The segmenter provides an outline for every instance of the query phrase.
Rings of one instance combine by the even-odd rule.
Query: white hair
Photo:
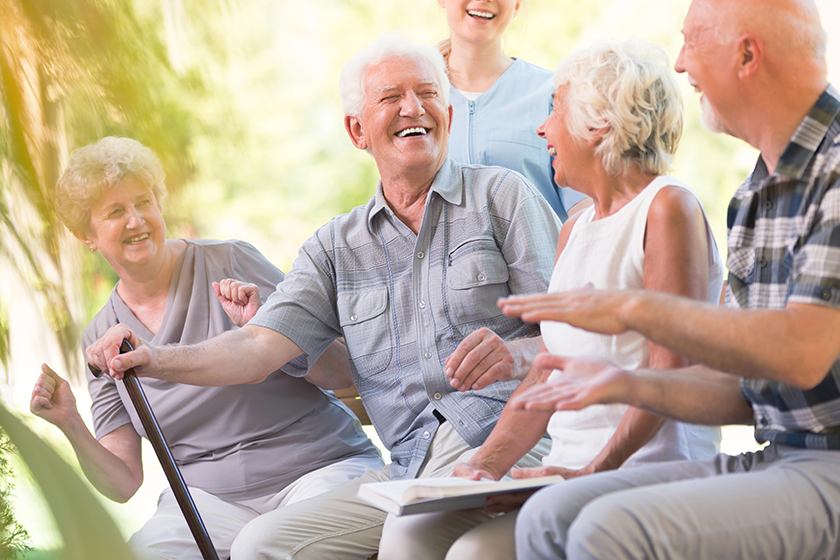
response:
[[[365,48],[345,64],[339,79],[339,87],[344,114],[352,116],[359,116],[363,109],[365,101],[365,78],[367,69],[380,63],[386,59],[394,57],[407,59],[424,60],[430,63],[435,72],[437,81],[440,88],[439,94],[445,106],[449,106],[449,84],[445,62],[438,49],[430,45],[415,44],[399,33],[394,32],[384,35],[374,43]]]
[[[650,42],[633,39],[623,42],[600,42],[590,47],[575,51],[560,61],[554,79],[555,87],[568,86],[565,95],[560,101],[568,104],[566,124],[571,135],[586,140],[594,138],[599,130],[606,129],[595,150],[607,171],[614,175],[626,172],[634,163],[646,174],[663,174],[668,171],[681,136],[683,125],[683,106],[678,84],[671,70],[667,54],[661,46]]]

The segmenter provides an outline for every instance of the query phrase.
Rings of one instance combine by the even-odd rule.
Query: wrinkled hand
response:
[[[229,278],[221,281],[212,283],[213,289],[225,312],[234,324],[239,327],[243,326],[255,315],[261,304],[259,289],[257,285]]]
[[[546,411],[563,410],[578,410],[594,404],[628,403],[627,401],[633,387],[634,376],[604,360],[589,358],[569,358],[542,353],[534,359],[534,366],[545,369],[560,369],[564,374],[549,382],[537,384],[517,395],[509,401],[509,406],[518,409]]]
[[[156,369],[156,361],[153,347],[149,346],[128,327],[122,324],[118,324],[111,328],[98,340],[86,348],[85,355],[88,363],[101,370],[117,380],[122,379],[125,371],[133,368],[138,376],[144,376]],[[135,350],[124,354],[119,354],[123,339],[128,339]]]
[[[563,322],[588,331],[603,334],[620,334],[626,331],[627,327],[622,321],[621,316],[625,306],[631,303],[637,293],[629,291],[596,290],[590,287],[563,292],[511,296],[498,300],[498,305],[505,315],[511,317],[520,317],[524,322],[537,323],[546,320]]]
[[[511,470],[511,476],[515,479],[537,478],[542,477],[559,475],[566,479],[593,473],[596,472],[588,465],[581,469],[575,470],[557,466],[545,466],[529,468],[515,468]]]
[[[497,381],[507,381],[512,379],[515,362],[515,358],[509,346],[494,332],[487,328],[483,327],[471,333],[463,339],[456,349],[445,361],[445,375],[450,378],[450,386],[461,391],[466,391],[470,389],[479,390]]]
[[[452,475],[470,480],[480,480],[482,479],[497,480],[501,478],[482,466],[469,462],[465,463],[458,463]]]
[[[42,364],[41,368],[42,372],[37,379],[31,395],[30,406],[30,411],[35,415],[62,429],[78,416],[76,401],[69,383],[52,370],[47,364]]]

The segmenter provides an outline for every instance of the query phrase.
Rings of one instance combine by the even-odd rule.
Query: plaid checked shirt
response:
[[[462,165],[450,159],[443,164],[430,189],[421,226],[417,236],[395,216],[384,199],[381,183],[370,202],[330,221],[303,245],[292,269],[251,322],[283,333],[301,348],[311,364],[337,336],[345,337],[356,385],[381,440],[392,453],[389,473],[392,479],[416,477],[440,421],[434,413],[441,414],[470,445],[477,448],[486,439],[517,382],[495,383],[479,391],[453,391],[444,373],[444,361],[468,333],[486,326],[507,340],[540,334],[537,327],[502,315],[495,302],[506,295],[548,291],[560,224],[544,197],[519,174],[503,168]]]
[[[728,260],[729,278],[726,299],[728,306],[749,309],[782,309],[790,302],[840,307],[840,94],[830,85],[802,121],[783,154],[775,172],[770,176],[761,157],[753,172],[735,194],[728,210]],[[774,380],[741,379],[742,393],[753,408],[756,425],[755,436],[759,442],[767,441],[792,446],[819,449],[840,449],[840,358],[817,387],[804,392]]]

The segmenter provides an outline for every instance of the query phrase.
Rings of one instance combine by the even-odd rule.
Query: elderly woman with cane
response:
[[[346,371],[347,386],[351,381],[345,350],[336,343],[307,372],[290,365],[257,384],[213,388],[195,387],[148,379],[141,382],[220,557],[225,559],[241,528],[265,512],[317,495],[372,468],[381,468],[381,458],[350,411],[329,394],[308,382],[336,369]],[[83,332],[84,347],[120,322],[159,344],[195,343],[241,326],[260,304],[260,293],[271,293],[284,276],[249,244],[239,241],[167,239],[161,205],[166,192],[161,164],[152,151],[131,139],[109,137],[74,152],[57,187],[59,215],[69,230],[92,251],[99,251],[120,277],[107,302]],[[29,404],[32,412],[59,427],[72,445],[86,476],[101,493],[116,501],[127,501],[142,484],[141,437],[146,435],[121,381],[88,375],[96,437],[91,434],[80,417],[69,384],[44,363]],[[128,542],[141,558],[175,559],[202,558],[169,489],[162,493],[155,514]]]

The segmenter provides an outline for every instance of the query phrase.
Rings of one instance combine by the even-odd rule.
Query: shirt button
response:
[[[422,436],[424,439],[428,439],[430,436],[430,432],[426,431],[425,431]]]
[[[766,210],[770,210],[773,208],[774,204],[772,200],[773,199],[768,199],[764,201],[764,207]]]
[[[831,300],[832,297],[832,293],[831,289],[826,288],[821,291],[820,296],[823,300],[827,301]]]
[[[435,393],[433,396],[434,399],[436,400],[440,400],[442,397],[440,393]]]
[[[422,309],[425,309],[426,305],[425,301],[421,300],[419,303],[419,307]]]
[[[759,267],[766,267],[768,263],[767,259],[763,256],[761,258],[760,256],[758,263]]]
[[[485,275],[483,274],[479,274],[477,275],[477,279],[479,282],[483,282],[485,279]]]
[[[357,315],[354,314],[350,316],[350,320],[352,321],[356,321],[357,319]]]
[[[422,251],[417,253],[417,258],[419,259],[423,259],[425,255],[424,256],[424,251],[423,253]]]
[[[431,353],[427,351],[424,355],[425,358],[429,359],[433,356],[432,355]]]
[[[769,422],[766,417],[761,416],[759,420],[759,424],[762,426],[766,426],[770,423]]]

